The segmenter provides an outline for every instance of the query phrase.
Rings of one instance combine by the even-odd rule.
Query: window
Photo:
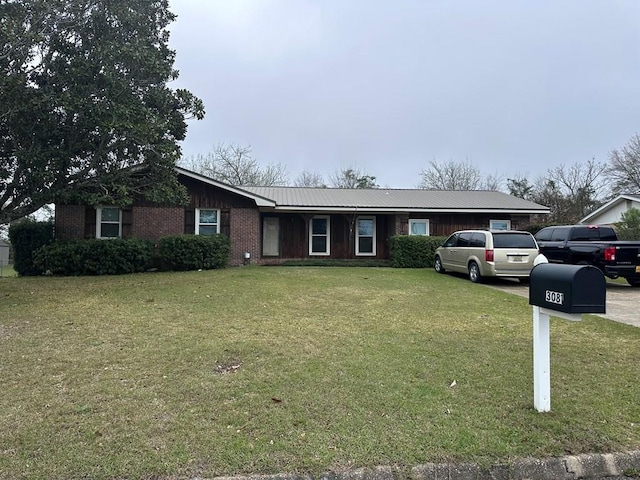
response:
[[[484,233],[480,233],[476,232],[471,237],[470,242],[470,246],[473,247],[477,247],[484,248],[486,245],[486,237]]]
[[[511,221],[509,220],[490,220],[490,230],[510,230],[511,228]]]
[[[102,207],[96,209],[96,238],[120,238],[122,234],[122,213],[120,209],[116,207]]]
[[[459,233],[454,233],[444,242],[442,246],[445,247],[453,247],[457,246],[459,237]]]
[[[356,255],[376,255],[376,226],[375,217],[358,217],[357,221],[356,238]]]
[[[457,247],[468,247],[472,246],[471,241],[473,234],[472,232],[462,232],[459,237],[458,240]]]
[[[557,227],[553,229],[553,230],[550,241],[559,242],[566,241],[569,235],[570,229],[569,227]]]
[[[312,218],[309,224],[309,255],[330,255],[330,216],[317,216]]]
[[[535,249],[537,248],[534,238],[530,233],[497,233],[493,235],[493,247],[497,249],[500,248],[512,248]]]
[[[409,235],[417,235],[428,236],[430,235],[429,230],[429,219],[409,219]]]
[[[545,228],[541,230],[535,235],[536,240],[541,241],[550,241],[553,228]]]
[[[195,235],[214,235],[220,232],[219,225],[220,214],[219,210],[211,209],[196,209]]]

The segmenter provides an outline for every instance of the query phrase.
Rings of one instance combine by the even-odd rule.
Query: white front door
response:
[[[279,217],[263,217],[263,256],[279,256]]]

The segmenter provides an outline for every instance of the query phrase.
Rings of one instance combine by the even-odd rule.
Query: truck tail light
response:
[[[604,260],[607,261],[615,261],[616,259],[616,251],[615,247],[606,247],[604,251]]]
[[[489,262],[493,262],[494,260],[494,250],[485,250],[485,261]]]

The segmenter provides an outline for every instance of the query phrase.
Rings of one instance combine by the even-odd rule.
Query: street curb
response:
[[[473,463],[430,463],[407,468],[391,466],[383,466],[328,473],[318,475],[294,474],[233,476],[216,476],[213,480],[573,480],[623,476],[627,472],[632,472],[636,475],[640,474],[640,451],[633,451],[625,453],[588,454],[540,459],[530,458],[518,459],[506,464],[499,464],[486,467]],[[199,476],[191,480],[205,480]]]

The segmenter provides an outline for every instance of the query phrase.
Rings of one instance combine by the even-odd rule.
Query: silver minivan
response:
[[[527,283],[535,259],[539,253],[538,246],[535,239],[531,233],[524,231],[501,231],[465,230],[456,232],[446,239],[441,246],[436,249],[434,260],[434,269],[439,273],[449,271],[467,274],[471,282],[481,282],[483,277],[515,277]]]

